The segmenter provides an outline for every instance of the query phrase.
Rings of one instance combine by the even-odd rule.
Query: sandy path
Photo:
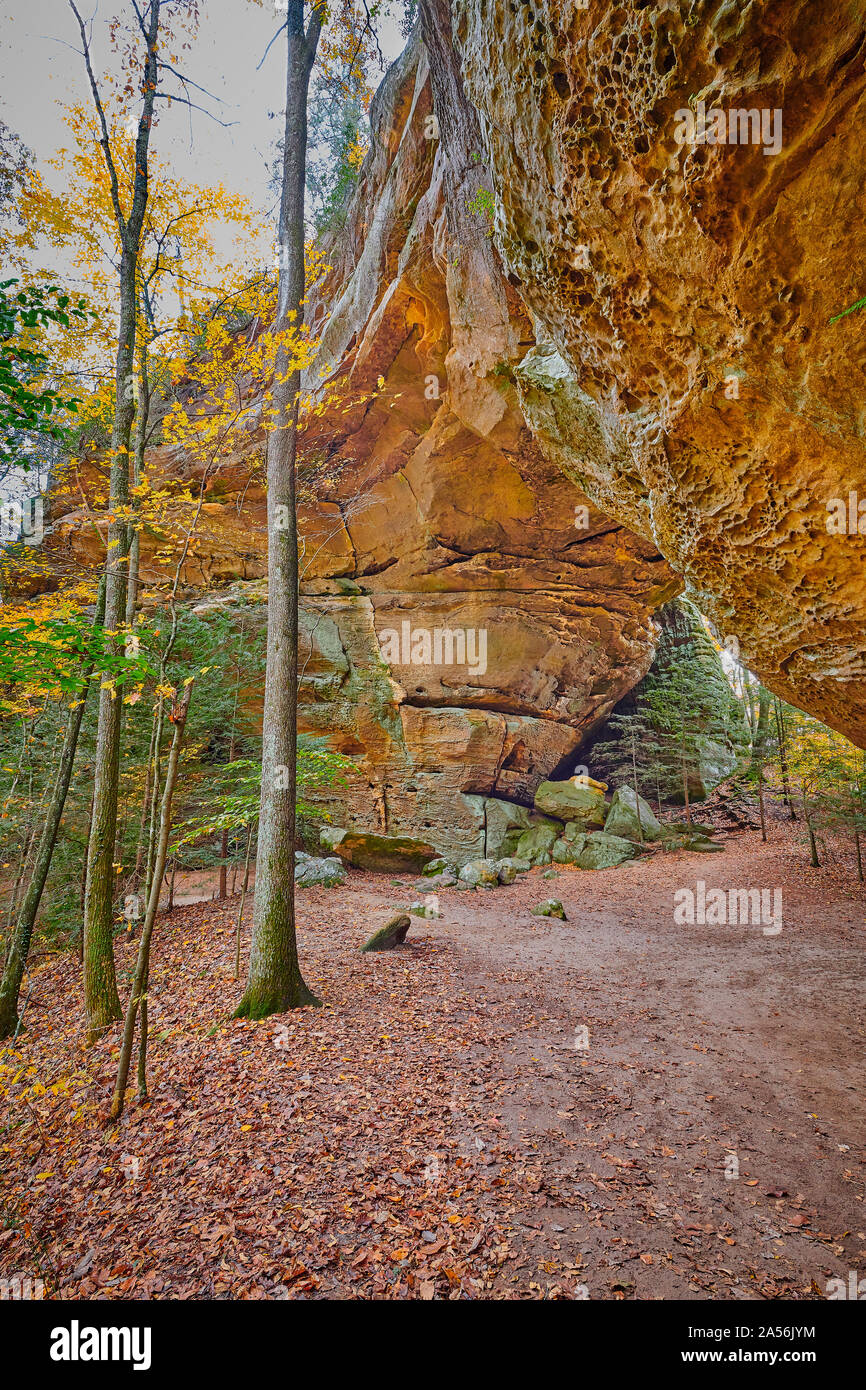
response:
[[[520,1020],[510,1045],[487,1060],[514,1085],[504,1116],[515,1139],[538,1148],[547,1197],[536,1224],[538,1246],[557,1245],[583,1267],[590,1297],[623,1292],[653,1297],[823,1294],[827,1278],[866,1268],[866,1212],[864,1208],[864,904],[813,874],[811,885],[787,846],[762,847],[754,834],[729,837],[725,855],[680,854],[590,874],[563,869],[555,880],[540,873],[489,894],[440,893],[443,920],[416,927],[457,947],[477,994],[514,1008]],[[711,886],[783,887],[784,928],[776,937],[752,926],[673,925],[673,893],[700,880]],[[562,900],[569,921],[534,918],[527,909],[547,895]]]
[[[298,892],[299,940],[305,975],[326,1006],[252,1024],[226,1021],[240,990],[233,977],[235,901],[192,905],[160,918],[151,975],[150,1102],[131,1101],[119,1126],[105,1128],[120,1028],[93,1049],[82,1048],[79,966],[67,951],[35,960],[28,1027],[0,1066],[0,1183],[11,1218],[0,1232],[0,1272],[49,1274],[55,1296],[88,1298],[825,1298],[829,1278],[866,1277],[866,1215],[863,1208],[864,892],[851,889],[837,865],[811,872],[802,848],[775,831],[766,848],[753,833],[730,837],[724,854],[662,856],[594,874],[565,870],[548,880],[540,870],[493,892],[440,893],[441,920],[414,920],[405,949],[369,956],[357,949],[392,909],[415,898],[412,885],[353,871],[344,887]],[[700,879],[718,887],[783,887],[784,928],[776,937],[751,926],[674,925],[673,894]],[[128,989],[136,942],[122,937],[116,946],[121,989]],[[537,919],[529,909],[548,895],[563,900],[569,920]]]

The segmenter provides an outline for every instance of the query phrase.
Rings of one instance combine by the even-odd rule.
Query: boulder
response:
[[[593,832],[586,837],[586,841],[577,863],[580,868],[590,870],[613,867],[635,857],[638,851],[635,845],[627,839],[602,832]]]
[[[359,868],[384,872],[420,872],[428,862],[436,858],[436,849],[426,842],[406,836],[386,836],[354,829],[345,829],[333,826],[324,826],[320,833],[320,842],[347,863]]]
[[[525,807],[496,798],[487,798],[484,803],[485,813],[485,853],[489,859],[501,859],[512,855],[521,836],[531,825],[530,813]]]
[[[547,899],[537,905],[531,909],[531,915],[550,917],[555,917],[563,921],[567,920],[565,911],[561,902],[553,899]]]
[[[421,878],[414,883],[413,887],[416,892],[427,892],[455,886],[458,881],[456,872],[450,869],[427,878]]]
[[[556,841],[552,850],[552,857],[554,862],[560,864],[577,864],[588,838],[585,833],[571,839],[561,838]]]
[[[499,884],[499,873],[497,864],[494,860],[483,859],[471,861],[461,868],[459,878],[461,882],[471,887],[484,888],[493,888]]]
[[[700,852],[723,852],[724,846],[713,840],[713,828],[694,822],[676,821],[678,822],[666,822],[662,827],[662,847],[668,852],[682,849]]]
[[[585,827],[576,821],[569,821],[566,824],[562,833],[565,840],[570,841],[574,841],[584,838],[587,832]]]
[[[552,847],[559,835],[562,827],[560,822],[540,817],[531,827],[522,834],[515,849],[515,857],[526,860],[531,864],[550,864]]]
[[[392,949],[396,946],[404,944],[411,922],[409,915],[402,913],[396,915],[384,926],[374,933],[360,949],[362,953],[383,951]]]
[[[714,828],[695,821],[690,823],[686,821],[667,821],[662,827],[664,834],[681,834],[691,836],[701,836],[708,839],[715,833]]]
[[[542,781],[535,795],[535,805],[538,810],[568,822],[578,822],[583,829],[602,828],[607,812],[607,804],[603,793],[588,784],[587,779],[573,778],[562,782]]]
[[[651,842],[661,838],[664,833],[664,829],[645,800],[634,792],[633,786],[622,785],[615,792],[604,826],[605,833],[637,841],[641,841],[641,834],[644,841]]]
[[[426,877],[430,877],[454,871],[453,865],[443,857],[437,857],[430,860],[423,868],[421,872]]]
[[[529,860],[515,857],[507,857],[499,861],[499,874],[501,883],[511,883],[517,875],[528,872],[532,866]]]
[[[517,876],[528,872],[532,866],[529,860],[515,857],[507,857],[499,861],[499,875],[500,883],[506,884],[515,881]]]
[[[316,858],[306,855],[301,859],[296,859],[295,882],[297,887],[322,886],[333,887],[345,883],[347,876],[343,862],[337,857]]]

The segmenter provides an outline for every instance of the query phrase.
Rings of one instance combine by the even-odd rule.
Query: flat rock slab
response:
[[[406,836],[387,836],[359,830],[325,826],[320,833],[320,842],[344,861],[355,867],[373,871],[419,873],[429,861],[437,857],[437,852],[434,847],[423,841]]]

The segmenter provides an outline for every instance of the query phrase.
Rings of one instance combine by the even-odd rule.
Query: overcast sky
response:
[[[274,143],[281,131],[285,65],[285,37],[279,37],[262,63],[264,53],[282,21],[272,0],[259,7],[243,0],[201,0],[199,33],[184,65],[185,74],[219,99],[199,98],[228,128],[195,111],[162,102],[155,146],[161,156],[170,160],[176,175],[204,184],[221,182],[229,191],[247,194],[259,208],[271,209],[268,179]],[[42,164],[66,143],[60,107],[73,100],[91,100],[82,58],[77,24],[66,0],[2,0],[3,24],[0,30],[0,115],[35,154],[44,177],[54,185],[57,177]],[[130,13],[129,0],[76,0],[83,19],[92,23],[94,67],[97,74],[113,66],[107,28],[112,15]],[[382,22],[380,43],[388,62],[398,55],[403,45],[395,17]]]

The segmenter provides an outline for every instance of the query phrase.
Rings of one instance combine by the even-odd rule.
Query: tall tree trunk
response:
[[[762,765],[767,741],[769,719],[770,693],[762,684],[758,686],[758,713],[753,733],[751,751],[751,764],[753,769],[757,769],[758,765]]]
[[[88,832],[84,839],[82,871],[80,878],[80,889],[79,894],[81,918],[81,927],[77,934],[77,954],[79,962],[83,967],[83,948],[84,934],[83,930],[84,908],[86,893],[87,855],[89,840],[89,827],[92,822],[93,808],[93,792],[91,788],[87,822]]]
[[[752,740],[750,770],[757,783],[762,842],[767,843],[765,803],[764,769],[769,731],[769,714],[771,698],[770,692],[762,685],[758,686],[758,712]]]
[[[753,686],[750,673],[743,669],[743,692],[750,734],[750,743],[754,743],[756,728],[756,717],[753,698]]]
[[[781,705],[778,697],[774,697],[774,708],[779,748],[784,800],[789,812],[789,818],[795,822],[797,818],[790,790],[787,756],[787,746],[783,715],[781,709]]]
[[[137,1071],[138,1098],[141,1102],[147,1098],[147,1050],[149,1034],[149,1018],[147,993],[149,985],[149,958],[148,958],[143,981],[140,1009],[139,1034],[139,1045]]]
[[[801,785],[801,795],[804,819],[806,824],[810,848],[810,861],[812,867],[819,867],[820,865],[815,834],[809,812],[805,788]]]
[[[256,1019],[291,1008],[319,1003],[302,978],[297,952],[294,893],[298,644],[298,557],[295,474],[300,376],[282,356],[275,373],[274,391],[277,425],[268,438],[268,538],[269,584],[266,684],[263,726],[262,779],[253,929],[247,986],[234,1016]],[[281,264],[277,329],[282,330],[302,325],[304,289],[304,195],[307,140],[307,103],[309,80],[321,30],[322,12],[314,7],[306,35],[303,26],[303,0],[289,0],[287,22],[287,77],[283,175],[280,227]]]
[[[222,829],[220,841],[219,900],[225,900],[227,896],[227,888],[229,837],[228,829]],[[235,759],[236,744],[235,737],[235,732],[239,694],[240,674],[238,669],[236,684],[228,756],[229,766]]]
[[[759,806],[762,842],[766,843],[767,839],[765,809],[764,783],[764,774],[763,763],[760,763],[757,768],[758,790]]]
[[[156,715],[152,719],[150,741],[143,794],[142,809],[138,833],[135,863],[131,882],[131,886],[135,889],[140,881],[143,864],[145,833],[148,823],[151,789],[151,782],[154,760],[154,748],[156,729]]]
[[[220,901],[225,900],[227,896],[227,872],[228,842],[228,830],[224,829],[221,833],[220,838],[220,861],[218,895]]]
[[[143,473],[150,402],[150,392],[148,366],[148,348],[145,328],[139,350],[139,384],[132,457],[132,477],[134,488],[140,484]],[[135,513],[128,526],[128,555],[125,624],[128,643],[134,640],[136,652],[138,645],[134,632],[139,586],[140,558],[140,529],[137,503]],[[137,839],[134,866],[127,883],[127,889],[136,889],[139,881],[142,860],[143,832],[146,819],[150,785],[152,736],[146,771],[141,822]],[[119,850],[115,856],[118,863],[123,859]],[[118,841],[123,844],[123,828]],[[123,722],[122,718],[121,741],[123,737]]]
[[[19,912],[0,984],[0,1039],[14,1034],[18,1022],[17,1005],[36,917],[52,860],[58,832],[69,788],[79,736],[95,662],[92,656],[87,661],[77,700],[68,712],[63,744],[50,804],[47,810],[31,879]],[[105,580],[100,585],[93,630],[96,635],[103,622],[105,606]]]
[[[148,423],[150,408],[150,393],[147,330],[145,326],[142,331],[139,347],[139,373],[132,457],[132,479],[134,487],[139,487],[143,475]],[[139,504],[135,502],[133,517],[129,520],[127,550],[128,554],[125,623],[128,644],[134,642],[134,654],[139,648],[134,632],[139,586],[140,560],[140,533]],[[134,888],[137,884],[140,871],[142,850],[142,831],[140,827],[136,848],[135,863],[128,882]],[[149,792],[150,758],[147,766],[142,817],[144,823]],[[116,861],[119,865],[122,859],[123,828],[121,825]],[[121,720],[121,743],[129,714],[128,710]],[[139,297],[142,311],[146,310],[146,295],[142,292]]]
[[[139,486],[143,473],[150,406],[150,388],[148,358],[148,345],[145,328],[139,354],[139,386],[132,463],[133,485]],[[140,527],[135,517],[130,523],[128,549],[128,575],[126,601],[126,627],[128,632],[133,632],[138,594],[140,563]]]
[[[644,843],[644,834],[641,820],[640,803],[640,798],[638,787],[636,752],[634,740],[632,738],[631,748],[633,777],[633,785],[636,801],[636,813],[637,817],[640,843]]]
[[[105,627],[110,632],[121,633],[126,615],[126,568],[129,531],[124,513],[128,503],[130,438],[135,408],[134,389],[138,256],[148,196],[148,149],[159,74],[157,55],[161,0],[151,0],[142,25],[146,32],[142,76],[142,105],[137,134],[131,204],[128,216],[123,211],[104,108],[92,68],[87,30],[73,0],[68,0],[79,25],[88,77],[102,135],[101,144],[109,177],[121,249],[119,279],[119,325],[115,383],[115,405],[111,439],[110,518],[105,568],[106,592]],[[113,952],[113,907],[116,883],[114,863],[120,757],[121,700],[115,688],[100,689],[95,765],[94,802],[88,849],[83,938],[83,968],[87,1039],[92,1043],[121,1014]]]
[[[115,687],[100,688],[94,787],[94,802],[88,851],[83,950],[85,1003],[88,1037],[93,1042],[112,1021],[121,1017],[113,953],[113,905],[115,890],[114,856],[116,837],[122,703]],[[134,295],[128,287],[136,269],[128,250],[124,249],[121,270],[120,342],[117,360],[117,401],[112,440],[110,503],[113,519],[109,527],[106,563],[106,630],[119,633],[125,620],[125,564],[128,533],[126,524],[116,519],[128,500],[128,451],[133,404],[124,402],[125,384],[131,373],[135,330]]]
[[[248,832],[241,897],[236,920],[235,933],[235,979],[239,979],[240,973],[241,938],[241,927],[243,910],[248,889],[252,840],[254,827],[251,821]]]
[[[162,740],[164,723],[164,698],[161,694],[158,698],[154,739],[154,749],[147,849],[145,869],[145,901],[149,897],[157,839],[157,809],[160,792]],[[165,661],[160,666],[160,684],[165,678]]]
[[[168,761],[160,817],[159,836],[155,866],[138,953],[131,994],[127,1010],[116,1083],[111,1109],[111,1116],[114,1120],[122,1113],[133,1045],[136,1017],[143,998],[149,974],[150,943],[157,913],[166,859],[171,823],[171,807],[178,766],[180,749],[190,702],[192,686],[188,685],[173,712],[174,730]],[[139,1091],[146,1090],[143,1061],[139,1068]],[[141,1042],[146,1045],[144,1034]]]
[[[35,831],[32,819],[33,811],[29,791],[27,795],[28,819],[23,842],[18,853],[18,861],[8,908],[6,928],[11,932],[17,909],[20,889],[24,880]]]
[[[691,810],[690,803],[688,785],[688,769],[685,745],[684,731],[681,737],[681,769],[684,798],[685,816],[688,825],[692,824]]]

